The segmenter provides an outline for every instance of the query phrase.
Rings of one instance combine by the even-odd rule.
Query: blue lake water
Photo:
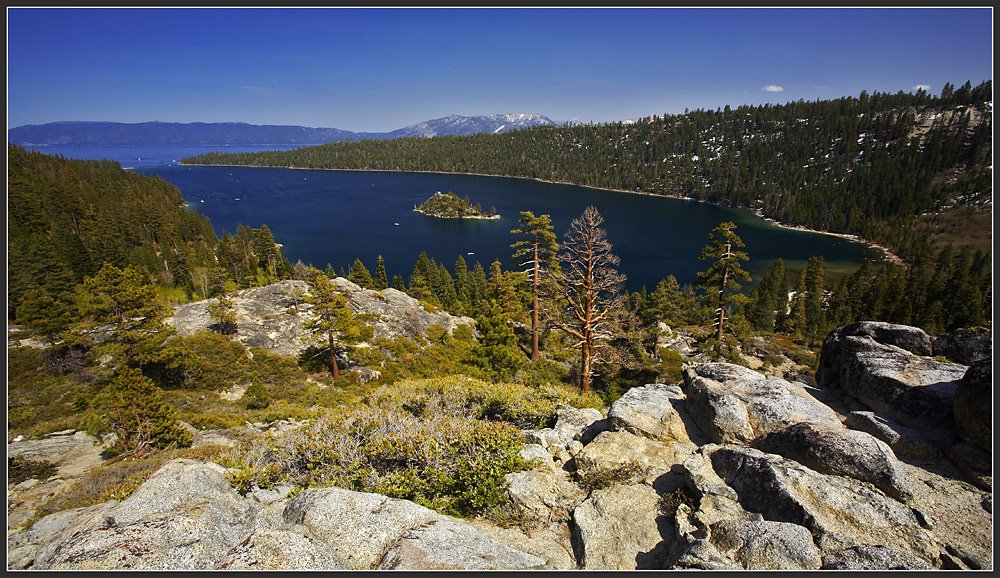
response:
[[[288,258],[323,267],[328,263],[347,269],[357,256],[373,271],[377,255],[383,255],[390,276],[397,272],[407,279],[420,250],[451,268],[459,254],[465,257],[470,267],[477,260],[487,267],[496,258],[508,269],[514,267],[509,246],[515,239],[509,231],[516,226],[520,210],[550,214],[559,238],[587,205],[595,205],[605,218],[605,228],[628,278],[627,286],[634,291],[644,284],[651,290],[659,280],[671,273],[683,283],[692,282],[706,264],[696,259],[711,229],[724,221],[734,221],[751,259],[745,266],[757,279],[780,256],[790,269],[801,268],[811,255],[822,255],[831,271],[853,271],[866,259],[879,259],[880,253],[861,244],[835,237],[780,228],[756,216],[752,211],[676,199],[624,193],[521,179],[446,174],[299,170],[264,168],[178,166],[179,159],[211,150],[239,151],[286,148],[292,147],[37,147],[42,152],[74,158],[109,158],[144,174],[161,177],[178,187],[191,208],[209,216],[217,233],[234,232],[239,224],[256,227],[267,223]],[[413,213],[412,208],[436,192],[452,191],[502,215],[501,220],[444,220]]]

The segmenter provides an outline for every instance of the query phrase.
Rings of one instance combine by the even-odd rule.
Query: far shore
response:
[[[715,204],[710,202],[679,195],[651,193],[652,192],[600,187],[569,182],[549,180],[535,177],[529,177],[466,172],[411,170],[373,169],[327,168],[262,165],[200,164],[189,164],[181,162],[178,166],[237,167],[268,169],[313,170],[327,171],[360,172],[415,173],[457,175],[464,175],[507,178],[529,180],[543,183],[576,186],[601,191],[607,191],[696,202],[710,204]],[[728,207],[751,210],[760,218],[780,228],[837,237],[876,249],[883,253],[885,260],[897,265],[906,265],[905,261],[884,245],[851,234],[811,229],[807,227],[782,223],[755,210],[744,207]]]

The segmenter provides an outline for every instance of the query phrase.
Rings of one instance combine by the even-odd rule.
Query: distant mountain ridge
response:
[[[155,121],[138,123],[126,123],[91,121],[67,121],[16,127],[8,130],[8,143],[33,146],[44,145],[248,145],[293,144],[309,145],[369,139],[382,140],[409,137],[424,137],[489,133],[498,133],[536,126],[559,126],[557,122],[541,114],[516,113],[466,117],[455,115],[430,120],[388,132],[356,132],[333,128],[317,128],[289,125],[256,125],[244,123],[172,123]]]

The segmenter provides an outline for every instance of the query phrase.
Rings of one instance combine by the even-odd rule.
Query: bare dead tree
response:
[[[581,217],[573,220],[562,241],[562,275],[558,277],[556,300],[559,315],[553,325],[573,339],[573,347],[581,351],[580,382],[581,392],[590,391],[590,380],[595,364],[613,360],[625,361],[628,353],[615,346],[615,341],[627,336],[631,314],[625,307],[622,290],[626,277],[616,269],[621,260],[612,253],[612,245],[607,239],[606,231],[600,227],[604,220],[595,207],[586,207]]]

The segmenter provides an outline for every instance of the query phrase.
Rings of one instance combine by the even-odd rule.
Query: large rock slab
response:
[[[102,453],[104,449],[97,438],[84,432],[71,430],[61,435],[51,434],[43,438],[15,441],[8,444],[8,457],[20,456],[26,458],[46,461],[56,466],[57,474],[65,478],[77,476],[103,463]]]
[[[373,324],[375,338],[391,338],[402,337],[411,339],[426,337],[428,328],[433,325],[440,325],[448,334],[460,325],[474,325],[474,320],[469,317],[454,316],[442,310],[431,312],[424,308],[419,301],[403,292],[390,288],[379,291],[365,289],[340,276],[331,280],[342,294],[348,297],[350,306],[358,313],[379,316]]]
[[[613,403],[607,414],[612,430],[626,431],[660,442],[690,444],[692,440],[684,417],[686,413],[684,406],[686,396],[678,385],[648,384],[641,387],[634,387]]]
[[[953,410],[957,432],[960,436],[983,450],[992,451],[992,418],[993,412],[992,397],[992,359],[986,359],[971,366],[960,381],[954,400]]]
[[[728,443],[749,444],[762,435],[802,422],[811,422],[835,428],[841,426],[839,419],[834,411],[807,393],[802,386],[776,377],[767,377],[748,369],[728,364],[704,364],[684,370],[687,393],[686,409],[708,439],[716,443]]]
[[[432,522],[444,520],[445,516],[409,501],[391,498],[378,494],[357,492],[336,488],[306,489],[290,501],[283,514],[286,523],[303,525],[311,536],[333,548],[339,558],[353,570],[369,570],[375,568],[380,562],[384,552],[410,530]]]
[[[990,360],[992,356],[991,331],[983,326],[975,328],[961,328],[947,334],[939,336],[934,340],[933,349],[933,354],[943,356],[958,363],[970,366],[980,362]]]
[[[928,356],[933,355],[934,345],[934,339],[921,329],[915,327],[884,322],[870,321],[861,321],[845,326],[839,330],[843,335],[858,336],[867,336],[879,343],[895,346],[918,356]]]
[[[865,485],[848,478],[821,474],[796,462],[751,448],[732,446],[706,446],[702,448],[718,476],[737,493],[740,504],[747,510],[760,513],[766,520],[788,522],[804,526],[811,531],[821,551],[839,550],[859,545],[883,545],[909,552],[927,561],[935,560],[939,553],[931,536],[923,528],[911,508]]]
[[[216,464],[178,458],[166,463],[126,500],[90,510],[72,520],[53,535],[45,536],[37,550],[32,567],[36,569],[125,569],[146,570],[209,569],[215,567],[229,550],[239,544],[249,513],[248,505],[236,494],[225,477],[225,469]]]
[[[297,280],[286,280],[262,287],[241,290],[232,295],[233,304],[236,314],[237,332],[234,336],[247,346],[261,347],[283,355],[298,355],[308,347],[323,345],[304,328],[311,315],[312,307],[302,302],[304,296],[308,294],[308,283]],[[208,311],[208,306],[217,300],[210,299],[177,306],[173,315],[165,320],[167,324],[172,325],[180,335],[185,336],[201,331],[209,331],[213,323]]]
[[[757,449],[791,459],[821,473],[845,476],[870,483],[892,497],[907,503],[914,495],[906,476],[890,447],[866,432],[840,428],[831,428],[809,423],[800,423],[759,438],[754,444]]]
[[[597,436],[593,441],[576,454],[574,460],[578,479],[589,481],[614,478],[621,483],[644,482],[650,484],[656,484],[657,479],[669,472],[675,464],[680,464],[692,454],[697,447],[690,443],[684,444],[678,443],[666,444],[635,435],[625,431],[606,431]],[[632,475],[626,479],[616,479],[622,474],[629,471]]]
[[[931,570],[935,568],[923,560],[911,554],[888,547],[875,545],[874,546],[864,545],[835,552],[824,557],[823,570]]]
[[[666,517],[660,513],[660,497],[651,487],[643,485],[626,486],[620,485],[596,491],[574,511],[574,542],[581,568],[589,570],[603,569],[610,570],[657,569],[662,567],[667,555],[672,529]]]
[[[217,565],[215,569],[236,570],[309,570],[318,571],[347,570],[349,566],[337,556],[336,551],[330,548],[324,543],[314,538],[295,531],[284,529],[257,529],[227,553]]]
[[[940,430],[931,433],[919,431],[902,425],[869,411],[853,411],[848,414],[845,424],[849,428],[868,433],[889,445],[897,456],[904,456],[921,459],[934,459],[940,457],[941,453],[939,446],[946,447],[950,445],[954,437],[950,429]]]
[[[266,286],[238,291],[232,296],[237,318],[237,339],[248,346],[260,347],[285,355],[298,355],[310,346],[321,346],[322,342],[316,339],[304,327],[312,315],[312,306],[303,302],[303,297],[309,293],[309,284],[299,280],[286,280]],[[375,338],[390,338],[402,337],[413,339],[425,337],[430,326],[437,323],[450,333],[458,325],[475,323],[471,318],[453,316],[443,311],[429,312],[415,299],[395,289],[376,291],[364,289],[344,278],[334,278],[333,282],[341,293],[348,297],[350,306],[358,313],[378,315],[378,319],[372,323]],[[176,328],[178,334],[185,335],[208,330],[213,323],[208,312],[208,306],[215,300],[206,300],[178,306],[166,322]]]
[[[710,541],[718,551],[726,555],[742,568],[749,570],[817,570],[822,564],[821,553],[815,544],[809,530],[802,526],[786,522],[762,521],[733,521],[727,520],[712,524]]]
[[[572,512],[587,496],[587,491],[571,481],[565,472],[532,471],[508,473],[505,477],[507,484],[506,492],[513,505],[535,526],[545,526],[569,520]]]
[[[514,549],[489,536],[468,523],[455,520],[437,520],[409,531],[390,547],[377,569],[412,570],[523,570],[544,568],[547,562],[541,557]]]
[[[881,332],[868,329],[880,325],[867,322],[845,326],[832,332],[824,342],[816,381],[821,387],[841,390],[863,402],[880,414],[909,427],[920,428],[932,428],[950,424],[952,420],[952,402],[967,367],[922,356],[929,354],[930,349],[920,344],[918,329],[904,326],[893,326]]]
[[[501,527],[480,519],[474,519],[469,521],[480,530],[500,542],[516,550],[534,555],[545,560],[544,570],[571,570],[577,567],[571,543],[571,532],[567,523],[555,523],[541,528],[526,528],[517,526]]]

